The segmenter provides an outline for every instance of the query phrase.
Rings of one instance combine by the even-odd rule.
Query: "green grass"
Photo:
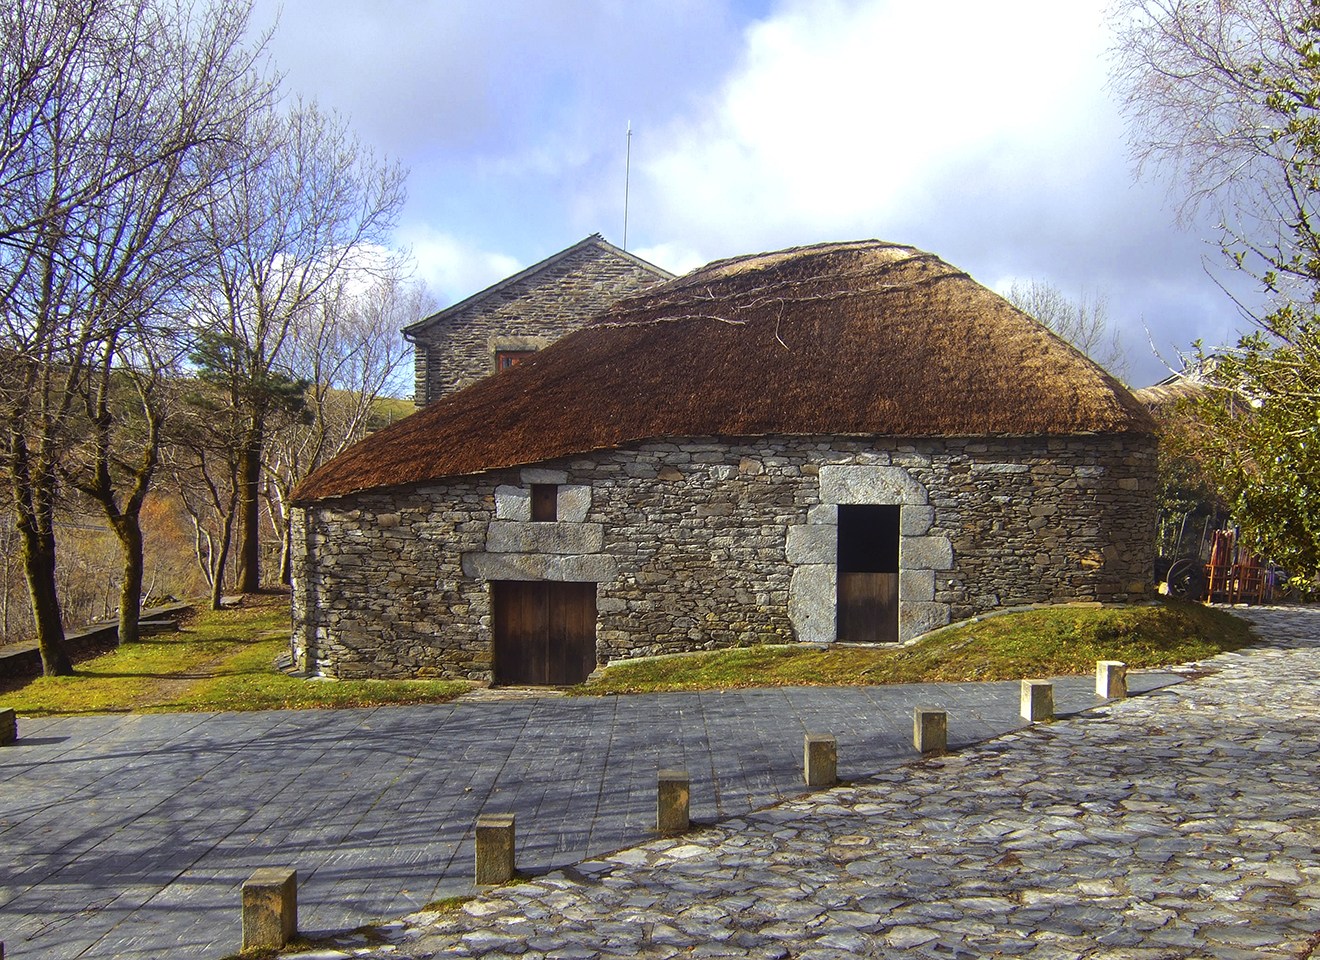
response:
[[[77,665],[74,676],[37,679],[4,694],[4,705],[27,717],[115,712],[224,711],[353,707],[430,702],[444,702],[472,688],[462,681],[418,680],[311,681],[290,677],[273,668],[275,658],[289,647],[289,615],[286,603],[199,614],[178,633],[150,638]]]
[[[750,647],[611,664],[600,679],[572,688],[571,693],[582,695],[765,686],[886,684],[946,681],[1008,680],[1092,673],[1097,660],[1120,660],[1135,668],[1183,663],[1242,647],[1252,642],[1246,623],[1225,613],[1196,604],[1167,603],[1148,607],[1114,608],[1057,607],[995,616],[945,629],[909,647],[881,648],[836,646],[826,650],[782,646]]]
[[[910,646],[886,649],[839,646],[826,650],[788,646],[749,647],[612,664],[600,679],[569,690],[581,695],[788,685],[843,685],[1015,679],[1090,673],[1099,659],[1121,660],[1136,668],[1188,662],[1247,645],[1251,637],[1244,621],[1200,605],[1169,603],[1156,606],[1113,609],[1062,607],[1007,614],[949,628]],[[152,638],[78,665],[73,677],[37,679],[4,694],[4,705],[27,717],[115,712],[210,711],[329,708],[444,702],[471,688],[462,681],[420,680],[307,681],[290,677],[273,668],[275,658],[288,647],[289,614],[282,598],[249,608],[200,613],[178,633]]]

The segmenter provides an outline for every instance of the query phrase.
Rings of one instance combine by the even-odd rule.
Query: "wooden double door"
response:
[[[494,653],[493,660],[494,683],[509,685],[571,685],[583,682],[596,666],[596,583],[541,581],[499,581],[492,583]]]
[[[841,642],[893,643],[899,640],[899,553],[900,507],[881,505],[840,505],[838,509],[838,538],[836,616],[836,639]]]

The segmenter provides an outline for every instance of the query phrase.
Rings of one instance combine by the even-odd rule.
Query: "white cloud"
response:
[[[682,275],[704,264],[706,260],[698,253],[689,247],[679,243],[662,243],[655,245],[633,249],[629,251],[639,257],[676,275]]]
[[[410,248],[417,265],[416,275],[425,282],[432,293],[445,305],[461,300],[519,270],[523,266],[513,257],[506,254],[477,249],[472,243],[422,224],[402,227],[397,234],[398,242]]]
[[[928,5],[884,2],[800,1],[747,30],[745,61],[701,115],[682,120],[669,131],[670,148],[644,165],[649,188],[662,197],[651,206],[666,211],[676,233],[694,232],[714,242],[755,248],[743,239],[770,234],[804,240],[856,235],[909,217],[914,207],[937,210],[950,173],[972,167],[990,183],[1023,186],[1028,175],[1036,187],[1069,186],[1106,125],[1096,123],[1096,111],[1112,115],[1103,98],[1099,11],[1090,4],[1032,0],[988,4],[977,0]]]
[[[986,282],[1005,276],[1036,278],[1070,290],[1085,288],[1109,293],[1114,320],[1129,341],[1136,381],[1162,372],[1148,351],[1143,320],[1160,344],[1222,338],[1233,310],[1203,272],[1204,243],[1174,228],[1158,185],[1132,183],[1123,123],[1106,90],[1108,36],[1101,0],[948,0],[938,5],[882,0],[789,0],[768,18],[745,30],[743,56],[718,89],[652,141],[666,145],[634,161],[634,187],[655,249],[682,246],[691,262],[817,241],[877,237],[929,249]]]
[[[876,237],[926,248],[985,282],[1012,275],[1105,292],[1135,354],[1146,354],[1143,319],[1160,345],[1230,339],[1237,313],[1205,274],[1201,259],[1215,248],[1173,228],[1160,186],[1131,182],[1123,124],[1106,93],[1104,0],[943,0],[937,5],[891,0],[567,0],[562,4],[461,0],[420,8],[403,0],[286,0],[275,53],[290,72],[289,85],[349,111],[366,139],[412,166],[410,221],[397,240],[412,245],[430,286],[446,301],[458,300],[594,231],[622,242],[625,123],[633,121],[629,243],[642,256],[678,273],[717,258],[827,240]],[[1160,371],[1134,364],[1136,380]]]

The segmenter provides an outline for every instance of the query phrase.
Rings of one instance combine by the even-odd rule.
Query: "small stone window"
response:
[[[511,367],[531,356],[537,351],[534,350],[501,350],[496,352],[496,367],[497,371],[502,371]]]
[[[531,521],[536,522],[552,522],[557,521],[558,484],[531,484]]]

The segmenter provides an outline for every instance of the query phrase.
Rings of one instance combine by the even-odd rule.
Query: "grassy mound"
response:
[[[764,686],[885,684],[954,681],[1007,680],[1092,673],[1097,660],[1120,660],[1135,668],[1185,663],[1250,644],[1249,625],[1225,612],[1193,604],[1169,602],[1154,606],[1122,608],[1057,607],[1001,615],[950,627],[909,646],[886,648],[836,646],[825,651],[787,646],[750,647],[610,664],[601,678],[572,689],[582,695]]]

